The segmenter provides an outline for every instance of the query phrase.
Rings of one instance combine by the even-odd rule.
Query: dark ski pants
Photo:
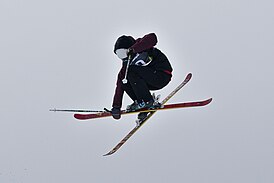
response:
[[[137,100],[138,102],[145,101],[145,102],[149,101],[153,99],[150,90],[157,90],[161,89],[167,85],[170,81],[171,79],[171,75],[166,73],[163,71],[159,71],[155,70],[152,68],[144,66],[139,66],[131,65],[129,68],[127,77],[128,83],[122,85],[122,86],[125,91],[133,101]]]

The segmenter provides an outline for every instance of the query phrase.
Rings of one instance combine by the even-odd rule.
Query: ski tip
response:
[[[110,151],[112,152],[109,152],[103,155],[104,156],[108,156],[113,154],[115,152]]]
[[[210,98],[202,102],[205,103],[202,105],[207,105],[212,102],[213,98]]]
[[[80,120],[85,120],[89,118],[84,117],[86,116],[82,114],[74,114],[74,118]]]
[[[187,78],[188,80],[191,79],[192,75],[192,73],[188,73]]]
[[[79,114],[74,114],[74,118],[79,119]]]

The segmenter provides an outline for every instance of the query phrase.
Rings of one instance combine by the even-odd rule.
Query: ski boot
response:
[[[159,101],[160,96],[159,94],[156,98],[154,93],[153,92],[153,100],[149,101],[145,103],[145,107],[142,109],[157,109],[162,107],[161,103]],[[150,112],[140,112],[138,115],[136,122],[136,123],[138,127],[147,116]]]
[[[152,99],[153,100],[151,100],[147,102],[141,101],[143,102],[138,102],[136,101],[132,104],[128,106],[127,106],[126,110],[129,112],[134,111],[138,111],[148,109],[156,109],[161,107],[162,105],[158,102],[157,102]]]

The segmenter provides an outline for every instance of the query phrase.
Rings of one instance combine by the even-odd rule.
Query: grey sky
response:
[[[274,2],[269,0],[237,0],[155,1],[120,1],[93,1],[81,0],[77,1],[53,0],[42,1],[28,0],[21,1],[9,0],[0,0],[0,76],[1,80],[0,101],[1,110],[0,131],[0,182],[52,183],[59,182],[97,182],[138,183],[142,182],[235,183],[272,183],[274,179],[274,129],[273,118],[274,88],[273,84],[274,36]],[[116,122],[112,118],[81,122],[75,120],[71,114],[48,112],[49,108],[69,108],[100,109],[111,106],[117,73],[121,63],[113,53],[113,44],[120,35],[125,34],[140,37],[149,32],[156,32],[159,41],[157,47],[166,53],[174,68],[174,76],[171,83],[164,89],[158,92],[163,97],[179,84],[188,72],[194,73],[191,82],[170,101],[173,102],[193,101],[213,97],[213,102],[206,107],[159,112],[152,118],[115,154],[109,157],[102,156],[121,140],[133,127],[136,116],[127,116]],[[129,99],[125,97],[124,104],[130,103]]]

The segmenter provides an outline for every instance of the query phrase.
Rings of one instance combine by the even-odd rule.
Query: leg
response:
[[[134,92],[132,86],[131,87],[130,83],[125,83],[127,84],[123,84],[122,87],[129,97],[134,101],[138,100],[137,99],[137,97]]]
[[[162,88],[168,84],[171,78],[171,76],[161,71],[157,71],[149,67],[135,66],[130,66],[128,74],[128,79],[133,90],[138,100],[138,101],[145,100],[143,101],[148,101],[152,100],[152,96],[151,95],[150,90],[157,90]]]
[[[136,66],[132,66],[128,73],[128,80],[131,86],[133,91],[137,98],[138,102],[141,102],[143,100],[146,102],[152,100],[152,98],[151,94],[149,90],[149,88],[145,80],[139,75],[141,74],[137,72],[136,73],[134,69],[131,69],[135,67]],[[138,65],[137,67],[139,67]]]

